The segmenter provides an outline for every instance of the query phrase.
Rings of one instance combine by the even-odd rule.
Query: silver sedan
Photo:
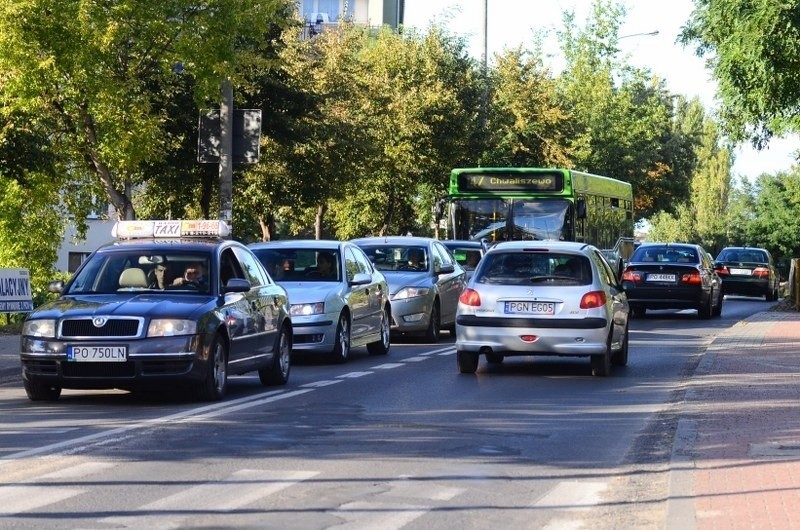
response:
[[[406,236],[360,238],[352,241],[363,249],[378,269],[386,276],[389,286],[392,309],[392,332],[423,335],[428,342],[438,342],[441,328],[454,331],[456,310],[458,298],[466,284],[466,272],[439,240],[431,238]]]
[[[293,350],[329,354],[335,362],[345,363],[350,355],[351,349],[366,345],[369,353],[379,355],[386,354],[390,347],[390,331],[391,309],[386,279],[372,264],[365,254],[356,245],[340,241],[304,240],[303,239],[250,244],[250,248],[265,266],[270,274],[288,293],[294,333]]]

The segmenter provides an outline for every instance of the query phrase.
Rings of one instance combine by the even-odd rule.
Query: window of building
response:
[[[74,273],[83,262],[91,254],[88,252],[69,252],[68,257],[68,273]]]

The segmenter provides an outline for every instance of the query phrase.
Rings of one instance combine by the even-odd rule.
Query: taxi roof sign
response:
[[[112,237],[119,239],[160,238],[216,237],[230,237],[230,228],[225,221],[221,220],[123,220],[116,222],[112,230]]]

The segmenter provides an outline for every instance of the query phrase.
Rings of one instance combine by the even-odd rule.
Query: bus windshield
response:
[[[523,198],[489,198],[485,199],[460,199],[453,201],[453,207],[451,211],[455,218],[456,235],[454,239],[463,239],[496,241],[511,240],[571,240],[573,236],[571,205],[569,200],[550,198],[543,199]]]

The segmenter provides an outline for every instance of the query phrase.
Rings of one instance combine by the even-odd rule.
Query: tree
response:
[[[776,259],[785,262],[790,258],[800,255],[800,243],[797,236],[800,232],[800,169],[796,166],[789,172],[781,172],[774,175],[764,174],[758,177],[752,188],[752,202],[751,213],[738,242],[745,245],[764,247],[771,251]]]
[[[567,65],[559,76],[559,90],[561,105],[566,111],[570,127],[565,136],[568,140],[573,168],[613,177],[632,183],[634,191],[634,210],[637,218],[646,218],[670,203],[679,202],[688,184],[688,175],[673,170],[673,157],[678,151],[666,149],[670,142],[675,142],[673,98],[667,91],[663,81],[654,77],[649,71],[630,67],[620,55],[618,32],[626,12],[620,4],[598,0],[584,28],[577,28],[573,13],[564,13],[564,30],[558,35]]]
[[[19,0],[0,4],[0,72],[3,82],[0,92],[4,113],[25,113],[46,116],[52,126],[49,137],[55,150],[64,158],[72,161],[70,177],[77,180],[87,177],[96,179],[122,218],[136,217],[129,191],[142,180],[142,167],[162,159],[171,145],[165,137],[165,126],[170,117],[158,103],[159,96],[175,74],[177,64],[194,80],[195,102],[215,101],[222,78],[235,79],[243,52],[236,45],[264,35],[265,29],[277,14],[285,16],[288,0],[219,0],[211,4],[182,0],[168,0],[144,3],[131,0],[108,2],[61,2],[54,0]]]
[[[736,142],[748,139],[758,148],[763,148],[774,134],[779,136],[800,131],[800,89],[797,73],[800,69],[800,18],[797,14],[800,7],[796,1],[765,0],[757,2],[749,0],[695,0],[695,9],[679,37],[685,45],[694,45],[698,56],[704,57],[718,85],[721,119],[726,133]]]
[[[508,50],[497,56],[490,82],[491,97],[488,113],[486,150],[481,159],[482,166],[570,167],[572,157],[567,134],[569,117],[557,96],[557,85],[549,70],[544,67],[539,52],[528,52],[520,48]]]

